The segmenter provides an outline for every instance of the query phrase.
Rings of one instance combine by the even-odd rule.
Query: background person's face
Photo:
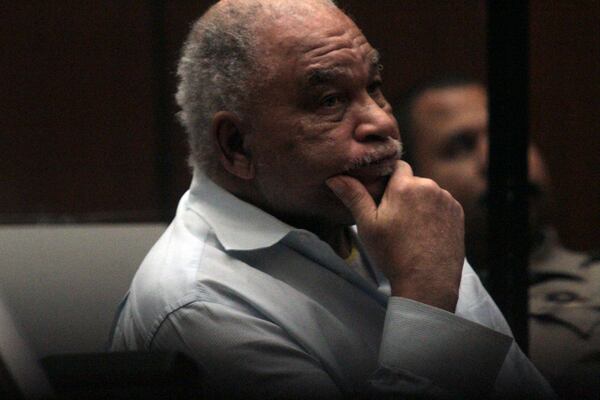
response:
[[[282,23],[261,34],[279,40],[265,51],[264,64],[271,67],[270,83],[260,92],[261,102],[256,105],[253,117],[251,153],[255,163],[257,186],[261,199],[261,206],[280,218],[293,222],[313,219],[331,224],[351,224],[353,218],[325,184],[325,180],[332,176],[347,173],[360,179],[374,198],[380,198],[393,168],[399,140],[397,124],[381,91],[381,77],[374,58],[376,53],[356,26],[343,13],[330,11],[311,16],[310,21]],[[379,163],[348,170],[354,163],[370,155],[374,160],[387,159]]]
[[[487,97],[485,89],[479,84],[447,88],[427,90],[417,99],[413,106],[414,136],[414,166],[418,175],[431,178],[448,191],[459,201],[465,210],[467,234],[485,235],[485,209],[484,196],[487,190],[488,140],[488,124]],[[548,179],[543,161],[536,147],[532,145],[529,150],[529,179],[531,184],[539,190],[540,196],[535,196],[530,206],[533,228],[537,229],[542,222],[539,214],[541,206],[538,202],[547,189]]]

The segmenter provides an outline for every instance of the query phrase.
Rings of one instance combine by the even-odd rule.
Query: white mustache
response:
[[[361,157],[352,160],[345,166],[344,171],[347,172],[356,169],[365,167],[387,158],[395,157],[397,159],[401,159],[403,151],[402,143],[397,140],[391,139],[387,143],[383,144]]]

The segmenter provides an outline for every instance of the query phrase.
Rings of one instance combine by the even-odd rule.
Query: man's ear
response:
[[[211,128],[211,133],[214,138],[218,148],[220,162],[227,171],[241,179],[248,180],[254,178],[254,167],[252,161],[250,152],[245,149],[246,132],[242,128],[242,123],[238,116],[234,113],[226,111],[218,111],[213,118]]]

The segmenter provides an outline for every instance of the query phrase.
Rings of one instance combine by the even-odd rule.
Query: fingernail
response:
[[[328,178],[325,182],[326,184],[336,195],[340,193],[341,191],[339,180],[334,177],[330,178]]]

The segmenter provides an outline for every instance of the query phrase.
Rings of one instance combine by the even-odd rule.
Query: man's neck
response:
[[[321,229],[318,231],[312,230],[320,239],[329,244],[336,253],[343,259],[347,258],[350,254],[353,246],[352,241],[352,237],[350,233],[349,228],[344,226],[340,226],[333,229]]]
[[[279,215],[260,203],[257,199],[261,198],[253,190],[253,186],[246,182],[238,180],[227,174],[211,174],[210,178],[217,184],[233,194],[242,200],[255,205],[286,223],[294,227],[307,230],[317,235],[320,239],[329,244],[332,248],[340,257],[345,258],[349,256],[352,249],[352,238],[348,226],[344,225],[334,225],[325,223],[320,219],[311,220],[310,218]]]
[[[314,218],[303,216],[303,217],[278,214],[269,210],[262,209],[278,218],[289,225],[299,229],[303,229],[313,233],[326,243],[342,258],[346,258],[350,255],[352,248],[352,235],[349,226],[342,224],[329,224],[322,218],[312,217]]]

